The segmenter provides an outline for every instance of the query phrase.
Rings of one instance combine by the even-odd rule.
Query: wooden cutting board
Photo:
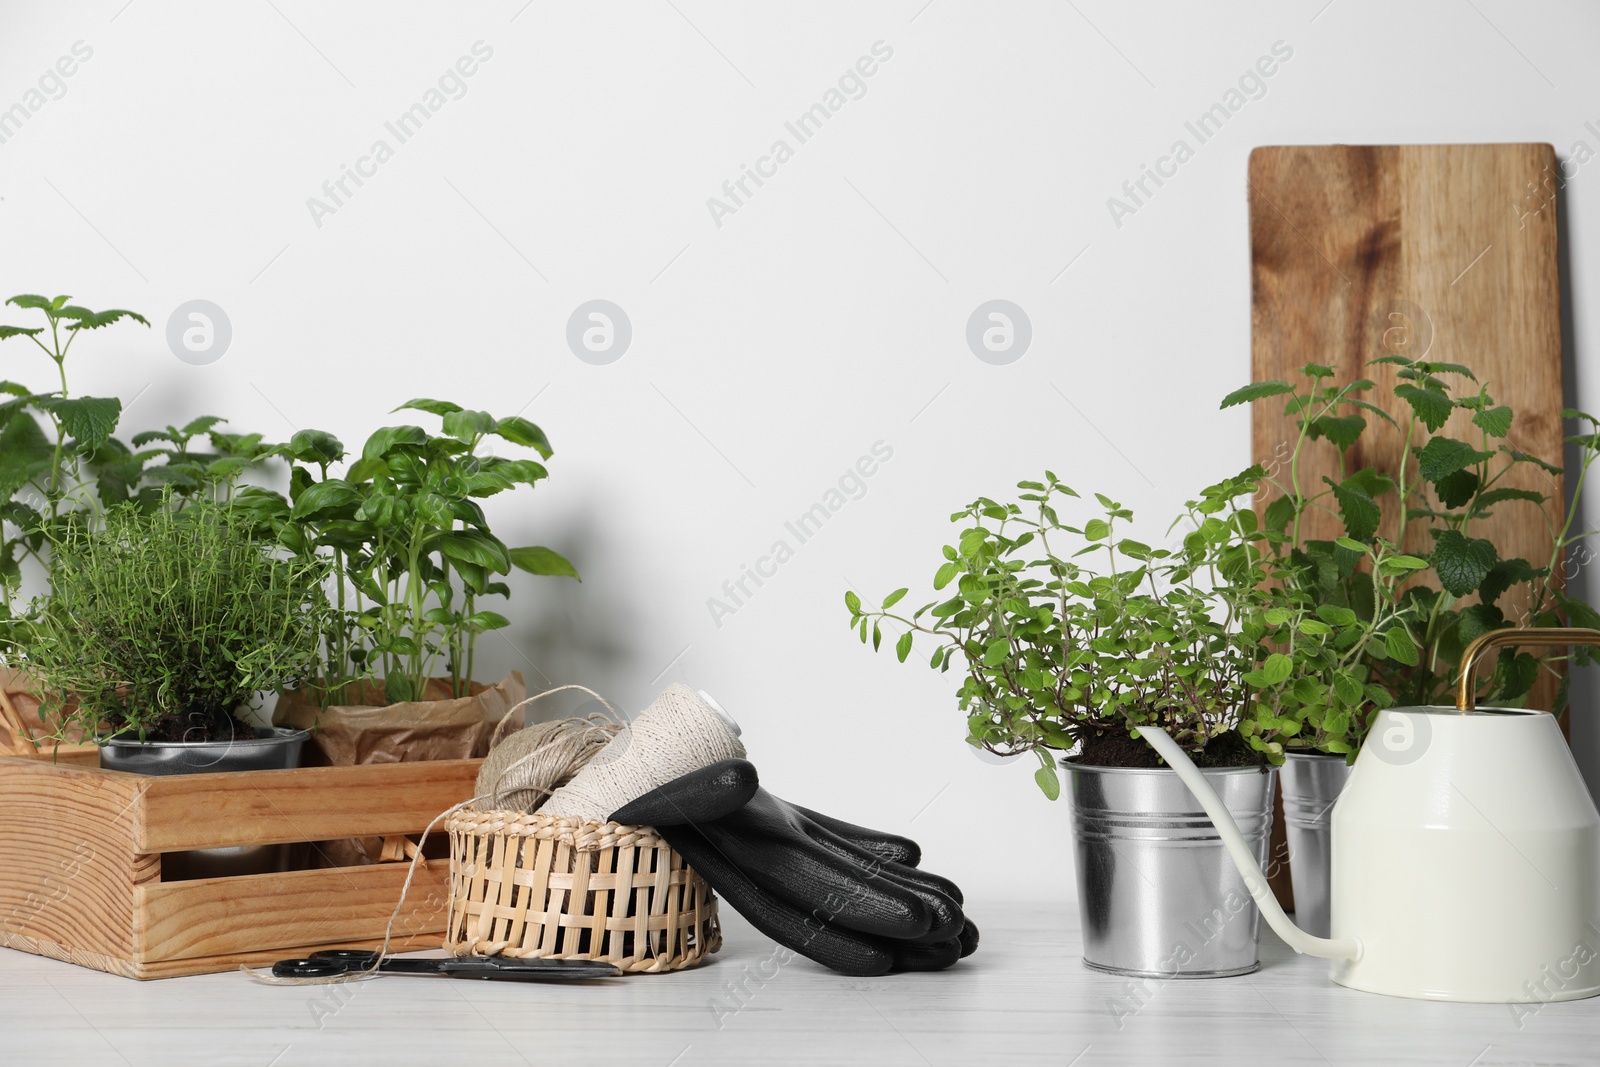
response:
[[[1342,381],[1364,376],[1377,383],[1363,398],[1406,418],[1410,408],[1392,395],[1394,366],[1366,367],[1367,361],[1388,353],[1466,364],[1516,416],[1507,444],[1559,464],[1563,458],[1561,333],[1555,190],[1556,159],[1549,144],[1259,147],[1249,157],[1249,186],[1252,256],[1252,378],[1301,381],[1297,368],[1310,361],[1333,366]],[[1541,565],[1550,558],[1551,538],[1529,504],[1515,504],[1474,525],[1475,535],[1491,537],[1503,554]],[[1257,462],[1269,463],[1293,443],[1297,427],[1269,400],[1253,406],[1253,450]],[[1371,465],[1393,474],[1402,451],[1401,436],[1381,420],[1369,419],[1368,431],[1346,458],[1351,470]],[[1561,523],[1563,479],[1524,464],[1500,484],[1546,493],[1551,520]],[[1314,510],[1304,521],[1309,537],[1329,539],[1344,533],[1336,514]],[[1315,448],[1313,462],[1302,465],[1301,485],[1321,485],[1322,475],[1334,475],[1331,449]],[[1457,412],[1444,431],[1469,441],[1476,437],[1467,412]],[[1556,692],[1553,682],[1536,690],[1529,706],[1548,707]],[[1433,547],[1424,532],[1406,548],[1424,554]],[[1503,605],[1509,618],[1523,606],[1508,599]]]
[[[1400,418],[1410,414],[1407,404],[1393,397],[1394,366],[1366,367],[1367,361],[1389,353],[1466,364],[1516,416],[1507,444],[1559,464],[1563,461],[1563,399],[1554,150],[1547,143],[1407,146],[1273,146],[1254,149],[1248,167],[1252,262],[1252,378],[1301,381],[1298,368],[1310,361],[1334,367],[1341,382],[1365,376],[1377,384],[1364,398]],[[1490,537],[1503,553],[1540,565],[1550,557],[1550,538],[1528,503],[1505,507],[1474,527],[1475,535]],[[1253,404],[1254,460],[1269,465],[1291,447],[1298,430],[1275,401]],[[1403,448],[1399,433],[1373,417],[1362,439],[1347,455],[1348,470],[1372,465],[1393,475]],[[1551,520],[1559,525],[1564,494],[1563,479],[1524,465],[1500,484],[1544,492]],[[1345,532],[1332,512],[1312,512],[1302,526],[1309,538],[1331,539]],[[1301,471],[1302,487],[1336,474],[1329,449],[1319,448]],[[1529,696],[1529,707],[1550,708],[1558,682],[1544,676]],[[1471,441],[1469,415],[1458,411],[1443,431]],[[1280,899],[1292,907],[1285,867],[1271,879]],[[1507,595],[1501,605],[1512,618],[1526,606]],[[1425,534],[1406,548],[1425,554],[1432,548]],[[1274,827],[1274,858],[1281,856],[1282,828]]]

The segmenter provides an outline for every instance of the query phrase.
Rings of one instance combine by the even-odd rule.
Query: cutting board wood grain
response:
[[[1392,394],[1397,367],[1366,365],[1386,353],[1466,364],[1516,416],[1507,444],[1560,465],[1563,458],[1563,387],[1554,150],[1546,144],[1258,147],[1249,157],[1248,184],[1252,261],[1252,379],[1303,382],[1298,369],[1310,361],[1334,367],[1340,382],[1366,377],[1376,384],[1361,397],[1405,423],[1410,408]],[[1513,503],[1474,525],[1473,534],[1491,538],[1503,554],[1543,565],[1551,559],[1551,538],[1532,503]],[[1299,430],[1276,399],[1253,404],[1253,458],[1269,467],[1285,458]],[[1349,471],[1372,465],[1394,476],[1404,448],[1400,433],[1371,417],[1363,439],[1344,456]],[[1500,484],[1545,493],[1550,521],[1560,527],[1564,497],[1563,478],[1524,464]],[[1314,447],[1300,471],[1301,486],[1321,486],[1323,475],[1338,478],[1332,448]],[[1306,538],[1331,539],[1345,532],[1333,511],[1313,511],[1302,520]],[[1528,698],[1529,707],[1551,708],[1559,682],[1544,675]],[[1469,414],[1458,411],[1442,432],[1475,442]],[[1286,907],[1293,907],[1286,866],[1274,865],[1273,888]],[[1280,798],[1273,842],[1274,859],[1284,849]],[[1508,596],[1501,601],[1508,618],[1516,618],[1527,605]],[[1405,548],[1425,555],[1433,546],[1424,531]],[[1390,506],[1382,534],[1393,538],[1395,519]]]
[[[1252,378],[1301,381],[1298,368],[1310,361],[1332,366],[1343,381],[1366,376],[1376,384],[1362,396],[1405,423],[1411,410],[1392,394],[1397,367],[1366,365],[1386,353],[1471,366],[1496,399],[1517,412],[1507,444],[1559,464],[1563,459],[1561,327],[1553,148],[1542,144],[1260,147],[1248,162],[1252,265]],[[1472,534],[1491,538],[1505,557],[1521,557],[1540,567],[1551,560],[1551,536],[1532,503],[1510,502],[1473,525]],[[1276,401],[1253,404],[1253,450],[1256,461],[1269,464],[1291,447],[1298,429]],[[1404,449],[1400,432],[1371,417],[1365,435],[1345,456],[1349,471],[1372,465],[1394,476]],[[1543,492],[1550,521],[1560,526],[1564,497],[1563,478],[1524,464],[1499,484]],[[1301,486],[1321,486],[1323,475],[1337,476],[1331,447],[1314,447],[1300,471]],[[1307,538],[1331,539],[1344,533],[1334,512],[1315,510],[1303,520]],[[1442,432],[1476,442],[1469,413],[1457,411]],[[1530,706],[1549,708],[1558,683],[1546,677],[1529,699]],[[1422,555],[1433,548],[1424,530],[1416,530],[1405,548]],[[1510,619],[1527,606],[1508,597],[1501,604]],[[1385,535],[1394,535],[1394,508],[1388,507]]]

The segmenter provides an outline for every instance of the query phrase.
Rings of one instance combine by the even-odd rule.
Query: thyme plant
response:
[[[178,510],[169,489],[158,507],[147,512],[131,501],[109,507],[99,529],[81,521],[68,522],[52,545],[53,589],[37,618],[29,648],[30,664],[45,702],[44,715],[56,741],[96,735],[170,741],[226,740],[250,733],[234,714],[258,692],[300,682],[314,671],[329,609],[323,587],[327,568],[322,560],[290,556],[254,536],[248,516],[224,504],[199,499]]]

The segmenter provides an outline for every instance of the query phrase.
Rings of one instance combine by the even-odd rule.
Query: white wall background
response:
[[[80,40],[93,54],[0,148],[0,292],[71,292],[87,305],[140,309],[157,328],[121,327],[87,339],[73,356],[75,388],[128,402],[124,433],[211,412],[280,439],[299,427],[329,428],[355,447],[410,396],[439,396],[540,422],[556,446],[549,482],[487,508],[508,542],[557,546],[584,571],[583,585],[513,576],[515,629],[484,641],[481,677],[520,667],[533,687],[581,681],[636,709],[673,679],[711,689],[739,718],[767,785],[797,802],[922,839],[930,865],[974,889],[1071,894],[1066,812],[1039,797],[1027,767],[987,768],[967,751],[949,677],[865,652],[844,629],[846,584],[875,598],[904,583],[926,594],[954,508],[1050,467],[1081,488],[1107,491],[1160,523],[1187,493],[1249,462],[1248,414],[1215,405],[1250,373],[1246,155],[1260,143],[1531,141],[1596,145],[1599,9],[1575,3],[1454,3],[980,4],[956,0],[762,5],[679,0],[600,5],[517,0],[453,4],[8,2],[0,14],[0,108],[10,107]],[[1105,203],[1280,40],[1294,52],[1251,102],[1134,216],[1115,226]],[[769,146],[879,40],[894,54],[824,128],[719,227],[705,203]],[[1578,403],[1600,408],[1592,292],[1600,248],[1600,178],[1581,168],[1566,190]],[[1017,302],[1032,320],[1032,348],[1009,367],[980,363],[963,336],[972,309],[995,297]],[[587,365],[566,348],[567,316],[594,297],[616,301],[632,319],[633,344],[613,365]],[[198,297],[225,309],[234,339],[219,362],[191,367],[168,351],[164,327],[175,307]],[[784,529],[880,439],[894,456],[803,546]],[[494,53],[408,144],[384,130],[480,40]],[[795,556],[719,628],[706,602],[783,537]],[[382,137],[396,153],[319,227],[306,203]],[[17,341],[0,349],[0,377],[44,382],[48,366]],[[1592,758],[1600,728],[1580,714],[1580,744]]]

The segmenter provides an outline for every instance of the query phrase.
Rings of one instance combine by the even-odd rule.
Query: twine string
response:
[[[527,789],[547,795],[566,778],[570,778],[581,766],[598,753],[622,725],[598,713],[585,718],[572,718],[525,729],[535,731],[536,749],[518,758],[495,775],[491,789],[483,792],[480,774],[478,794],[447,809],[431,820],[420,836],[398,899],[386,925],[382,945],[370,967],[325,977],[279,977],[267,969],[241,965],[240,970],[255,980],[270,985],[329,985],[368,980],[377,975],[392,942],[394,928],[409,893],[429,834],[446,818],[488,799],[497,807],[502,793],[501,786],[514,770],[532,766],[528,781],[514,784],[514,790]],[[491,755],[502,738],[503,728],[521,708],[551,694],[577,689],[597,699],[615,719],[622,719],[613,706],[592,689],[576,684],[552,688],[520,702],[505,714],[491,738]]]

